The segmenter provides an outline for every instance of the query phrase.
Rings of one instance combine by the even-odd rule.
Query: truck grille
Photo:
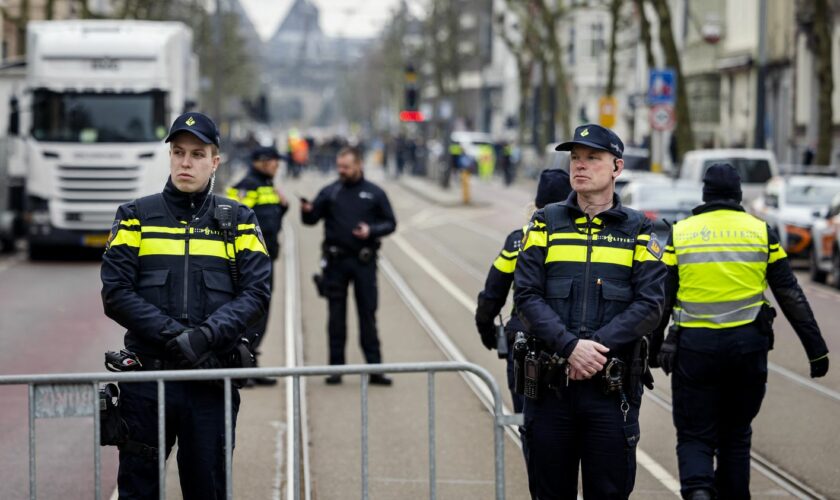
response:
[[[61,200],[68,203],[106,203],[110,205],[124,203],[136,198],[139,186],[140,176],[140,166],[101,166],[59,165],[57,174],[58,178],[58,193]]]

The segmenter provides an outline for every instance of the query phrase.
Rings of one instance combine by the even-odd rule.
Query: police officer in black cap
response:
[[[644,337],[659,324],[664,300],[665,267],[660,260],[662,251],[652,232],[652,224],[641,212],[623,207],[614,192],[614,182],[623,170],[623,142],[609,129],[592,124],[577,127],[573,140],[560,145],[557,149],[569,151],[572,192],[565,202],[548,205],[535,213],[527,230],[514,273],[514,303],[527,332],[536,338],[536,347],[525,363],[526,398],[524,408],[528,453],[527,460],[530,492],[534,499],[576,499],[579,471],[582,467],[584,498],[627,499],[633,489],[636,469],[635,452],[640,435],[638,419],[647,350]]]
[[[203,114],[190,112],[176,118],[165,141],[170,144],[170,175],[162,192],[119,206],[101,267],[102,295],[105,313],[126,329],[125,348],[138,356],[144,370],[158,370],[247,366],[249,355],[241,340],[247,326],[264,315],[270,299],[269,282],[271,264],[254,213],[242,204],[212,195],[213,178],[220,161],[218,131],[212,120]],[[165,383],[166,422],[166,455],[177,440],[180,481],[184,499],[219,499],[225,497],[225,435],[224,392],[220,384],[205,382],[169,382]],[[157,452],[148,453],[158,446],[157,385],[151,382],[121,384],[121,413],[126,422],[130,439],[139,446],[120,449],[118,487],[120,499],[151,499],[159,497]],[[232,390],[232,415],[234,426],[239,405],[238,391]]]
[[[251,165],[245,177],[227,191],[228,197],[238,201],[254,211],[263,234],[270,258],[273,262],[279,257],[279,235],[282,225],[282,220],[288,209],[288,201],[274,185],[274,179],[279,167],[279,160],[286,158],[273,147],[260,146],[254,149],[251,155]],[[258,360],[260,355],[258,349],[266,333],[268,321],[268,313],[248,329],[247,337]],[[270,377],[250,378],[247,385],[275,385],[278,379]],[[273,290],[273,276],[270,283]]]
[[[359,320],[360,342],[367,363],[381,363],[382,359],[376,324],[376,313],[378,298],[376,275],[376,254],[380,245],[379,239],[392,233],[396,227],[395,217],[385,192],[378,186],[364,178],[361,151],[354,147],[344,147],[338,153],[336,162],[339,179],[323,188],[312,202],[301,199],[301,215],[304,224],[313,225],[324,218],[324,238],[322,249],[324,267],[319,290],[328,300],[329,308],[328,330],[329,340],[329,364],[340,365],[345,363],[347,289],[352,281]],[[385,375],[375,374],[370,376],[370,384],[391,385],[391,379]],[[325,380],[329,384],[341,384],[341,375],[332,375]]]
[[[514,271],[527,225],[522,228],[512,231],[506,238],[504,246],[494,261],[488,273],[483,290],[479,293],[475,315],[476,326],[483,345],[489,350],[497,347],[495,320],[502,310],[513,282]],[[569,196],[571,189],[568,172],[558,169],[548,169],[541,172],[534,204],[536,209],[541,209],[549,204],[563,201]],[[513,308],[508,322],[505,327],[506,341],[508,347],[507,366],[507,376],[508,386],[511,392],[514,410],[517,414],[522,412],[524,400],[523,395],[515,391],[513,367],[513,345],[516,332],[524,332],[525,328]]]
[[[772,323],[776,313],[763,295],[768,284],[781,308],[805,347],[812,377],[823,377],[828,369],[828,351],[807,300],[799,286],[777,236],[766,223],[746,213],[741,206],[741,180],[737,170],[729,164],[714,164],[704,173],[703,204],[695,208],[692,215],[673,226],[663,259],[668,266],[666,315],[653,337],[652,365],[660,365],[666,374],[672,373],[673,417],[677,432],[677,451],[683,497],[690,500],[733,499],[749,498],[751,422],[759,412],[767,380],[767,355],[773,344]],[[674,322],[663,345],[662,340],[670,311]]]

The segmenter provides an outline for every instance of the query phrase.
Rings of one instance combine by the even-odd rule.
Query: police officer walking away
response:
[[[627,499],[633,489],[636,469],[635,450],[640,436],[638,418],[645,370],[646,336],[658,325],[663,308],[665,267],[660,260],[662,250],[651,233],[652,224],[638,211],[623,207],[614,192],[614,180],[622,173],[624,144],[613,131],[593,124],[577,127],[573,140],[562,144],[556,149],[571,151],[570,175],[573,192],[564,203],[552,204],[535,213],[526,233],[524,246],[519,254],[514,275],[514,297],[516,310],[537,345],[525,361],[525,425],[529,450],[527,458],[530,494],[536,499],[576,499],[579,464],[581,465],[584,498]]]
[[[380,244],[380,238],[395,231],[396,221],[389,201],[383,189],[364,178],[361,152],[353,147],[344,147],[337,153],[338,180],[324,187],[313,201],[301,200],[302,222],[311,226],[324,219],[324,238],[322,250],[325,265],[319,292],[327,298],[329,307],[328,331],[329,341],[329,364],[334,365],[345,364],[347,291],[349,283],[353,283],[354,295],[359,319],[360,343],[367,363],[378,363],[382,361],[375,316],[378,299],[376,275],[376,254]],[[373,374],[369,379],[372,384],[391,385],[391,379],[385,375]],[[341,384],[341,375],[333,375],[326,378],[328,384]]]
[[[655,360],[667,374],[672,371],[673,418],[677,433],[677,448],[682,496],[693,500],[750,498],[749,490],[751,422],[758,412],[765,393],[768,351],[773,345],[772,321],[775,314],[763,294],[768,284],[783,312],[802,342],[810,362],[811,377],[823,377],[829,369],[828,351],[810,307],[792,272],[786,254],[777,237],[764,222],[746,213],[740,204],[742,196],[739,173],[729,163],[710,166],[704,175],[703,204],[692,211],[694,215],[673,225],[663,261],[669,266],[666,287],[668,312],[673,309],[673,325]],[[661,341],[667,318],[654,335],[654,346]]]
[[[136,354],[145,370],[230,367],[247,365],[247,354],[238,356],[246,326],[264,315],[270,298],[269,281],[271,264],[253,211],[235,202],[212,195],[213,177],[220,161],[218,130],[212,120],[203,114],[190,112],[176,118],[165,141],[170,143],[170,176],[162,193],[141,198],[119,207],[101,267],[104,312],[126,329],[125,348]],[[166,455],[177,440],[180,481],[184,499],[217,499],[225,497],[225,435],[224,392],[218,384],[207,382],[166,382]],[[148,451],[158,446],[157,385],[153,382],[121,384],[121,412],[132,440]],[[120,499],[152,499],[158,496],[157,453],[140,453],[121,447],[118,481]],[[232,391],[232,415],[234,426],[239,405],[238,391]]]
[[[497,347],[495,319],[501,312],[513,282],[514,271],[526,227],[510,232],[505,241],[504,246],[494,261],[488,273],[484,288],[478,296],[475,320],[482,344],[489,350]],[[568,172],[558,169],[547,169],[541,173],[534,202],[536,209],[541,209],[549,204],[564,201],[569,195],[571,191]],[[522,412],[524,401],[522,394],[516,392],[514,387],[513,352],[512,348],[517,332],[524,332],[525,328],[513,309],[505,327],[506,343],[508,347],[507,360],[507,376],[508,386],[511,392],[514,409],[517,414]]]
[[[228,189],[227,195],[253,210],[263,234],[269,256],[273,263],[278,258],[280,249],[279,236],[282,225],[282,220],[288,209],[288,200],[274,187],[274,179],[279,167],[279,160],[284,157],[273,147],[256,147],[251,154],[251,165],[246,176],[234,186]],[[268,311],[263,317],[248,329],[247,336],[255,356],[259,359],[259,347],[267,331]],[[248,378],[248,385],[276,385],[277,379],[272,377]],[[272,277],[268,283],[273,290],[273,265],[272,267]]]

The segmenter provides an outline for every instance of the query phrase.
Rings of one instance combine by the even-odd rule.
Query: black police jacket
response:
[[[139,199],[119,207],[102,263],[101,272],[103,305],[106,315],[127,329],[124,343],[128,350],[163,360],[165,343],[184,328],[204,326],[212,333],[211,348],[222,353],[233,345],[245,331],[247,325],[265,314],[270,299],[269,280],[271,266],[254,213],[236,202],[203,192],[191,195],[178,191],[170,180],[162,194]],[[235,241],[225,244],[223,234],[213,216],[215,207],[221,204],[233,205],[236,215]],[[238,269],[238,286],[233,283],[228,258],[235,256]]]
[[[504,246],[495,260],[488,273],[483,290],[479,293],[475,315],[475,320],[477,325],[493,324],[496,317],[501,311],[504,306],[510,289],[513,284],[514,273],[524,234],[522,229],[513,230],[507,237]],[[513,308],[511,316],[506,326],[506,331],[511,335],[518,331],[524,331],[524,326]]]
[[[274,187],[272,178],[261,173],[251,167],[246,176],[228,191],[228,196],[252,209],[256,216],[264,238],[269,255],[273,261],[279,256],[279,234],[282,228],[282,220],[288,209],[288,202]]]
[[[779,306],[800,340],[810,360],[814,360],[828,354],[828,349],[809,304],[791,268],[789,259],[785,256],[767,264],[766,276],[767,282]],[[726,329],[694,328],[684,329],[680,337],[680,347],[699,352],[717,352],[722,346],[722,337],[726,337],[729,348],[736,349],[743,353],[753,352],[767,349],[769,344],[768,334],[755,325],[757,321],[752,323],[738,327]],[[656,329],[652,341],[652,352],[656,351],[662,342],[672,309],[675,304],[679,285],[679,274],[677,266],[668,266],[668,270],[665,289],[666,293],[666,308],[660,326]],[[744,211],[743,207],[734,201],[718,200],[696,207],[693,211],[694,215],[721,210],[729,210]],[[780,241],[776,233],[767,225],[769,253],[778,251]],[[666,248],[666,252],[674,253],[672,230]]]
[[[548,205],[533,216],[525,237],[525,245],[519,255],[514,275],[514,295],[515,307],[528,332],[542,340],[548,348],[567,358],[580,338],[592,339],[611,349],[611,355],[627,356],[634,343],[657,327],[663,309],[665,268],[661,261],[662,249],[652,235],[652,223],[638,211],[622,207],[616,195],[612,207],[590,220],[578,206],[576,193],[572,192],[565,202]]]
[[[324,245],[338,247],[350,253],[356,254],[363,248],[379,249],[379,239],[395,231],[396,227],[396,220],[388,198],[382,189],[362,177],[356,183],[345,184],[338,180],[328,185],[321,190],[313,202],[313,210],[308,213],[302,213],[302,222],[307,225],[314,225],[322,218],[325,222]],[[352,231],[361,222],[367,223],[370,228],[370,236],[366,241],[353,236]]]

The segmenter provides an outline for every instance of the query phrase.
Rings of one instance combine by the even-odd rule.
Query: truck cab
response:
[[[192,31],[183,24],[171,22],[115,21],[44,21],[29,23],[25,89],[20,98],[20,151],[25,190],[24,217],[31,256],[36,257],[57,246],[104,247],[117,207],[121,204],[161,190],[168,173],[168,147],[162,142],[171,122],[194,103],[197,86],[197,64],[192,49]]]

